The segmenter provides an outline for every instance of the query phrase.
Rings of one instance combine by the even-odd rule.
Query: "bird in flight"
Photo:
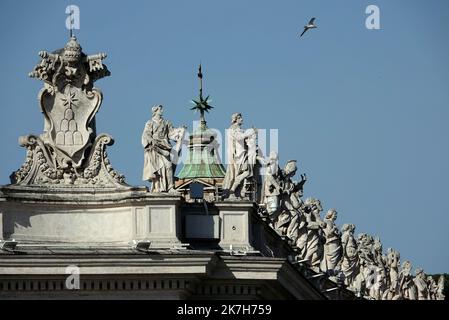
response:
[[[306,31],[310,29],[316,28],[318,27],[314,24],[315,18],[316,17],[311,18],[310,20],[306,26],[304,26],[304,30],[301,34],[300,37],[302,37]]]

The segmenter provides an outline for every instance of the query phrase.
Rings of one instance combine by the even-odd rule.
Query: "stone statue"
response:
[[[417,268],[415,272],[415,277],[413,280],[417,290],[417,299],[420,300],[428,300],[429,298],[429,290],[425,273],[424,272],[421,268]]]
[[[368,289],[373,283],[368,282],[368,277],[371,281],[375,280],[373,274],[375,273],[376,267],[374,259],[373,250],[374,240],[372,236],[365,233],[358,234],[357,242],[360,268],[360,273],[361,279],[363,283]]]
[[[280,214],[272,214],[271,217],[273,221],[274,227],[280,234],[287,236],[291,240],[293,244],[296,244],[299,236],[300,229],[305,223],[305,221],[301,222],[304,218],[300,208],[303,202],[299,199],[303,196],[303,186],[306,181],[306,175],[301,175],[302,180],[299,182],[294,182],[292,179],[297,171],[296,160],[289,160],[282,172],[279,183],[281,187],[280,202],[280,206],[277,212]]]
[[[365,233],[362,233],[358,235],[358,241],[357,241],[359,256],[360,264],[362,268],[368,266],[375,265],[373,250],[374,240],[372,236]]]
[[[280,200],[280,196],[282,191],[281,181],[282,177],[282,173],[278,163],[278,155],[276,152],[272,151],[269,156],[265,163],[265,178],[263,184],[262,190],[263,194],[261,198],[262,198],[267,212],[269,216],[273,219],[273,215],[279,211]]]
[[[324,255],[323,262],[321,268],[323,270],[330,271],[334,271],[341,262],[342,254],[341,238],[341,234],[338,228],[335,223],[335,221],[337,218],[337,211],[334,209],[330,209],[326,214],[324,221],[325,227],[324,226],[323,231],[326,241],[324,247]]]
[[[366,286],[367,288],[369,297],[376,300],[381,300],[385,299],[385,297],[384,293],[387,289],[385,276],[385,269],[381,267],[372,267],[373,272],[371,276],[372,280],[371,281],[370,277],[365,277]]]
[[[386,258],[383,254],[383,249],[382,244],[379,237],[376,237],[374,240],[373,247],[372,245],[374,262],[375,265],[384,269],[385,272],[386,270]]]
[[[287,235],[292,239],[294,245],[298,250],[298,257],[302,260],[305,258],[307,241],[307,222],[303,211],[304,209],[304,202],[300,199],[303,195],[303,189],[298,185],[296,189],[292,193],[290,197],[290,201],[286,203],[287,208],[291,211],[292,217],[290,225],[287,231]]]
[[[341,267],[345,277],[345,284],[349,287],[353,287],[355,283],[356,278],[360,271],[357,243],[354,237],[355,226],[352,224],[344,224],[341,229],[342,235],[341,242],[342,240],[343,256],[342,265]]]
[[[142,136],[142,144],[144,148],[144,156],[143,181],[147,180],[151,182],[151,192],[155,193],[164,192],[174,192],[174,172],[176,165],[173,160],[179,156],[182,141],[185,131],[185,126],[175,129],[170,122],[163,118],[163,105],[157,105],[152,107],[152,119],[146,123]],[[169,140],[176,140],[176,145],[174,149]]]
[[[444,275],[440,275],[439,280],[438,278],[437,292],[436,299],[439,300],[444,300],[445,298],[444,292],[443,294],[445,281]]]
[[[289,198],[284,201],[284,208],[290,212],[291,220],[289,226],[287,230],[287,236],[291,239],[294,246],[297,246],[297,242],[300,235],[301,226],[306,224],[305,218],[301,210],[303,206],[303,202],[301,198],[303,195],[303,188],[296,184],[295,185],[295,189],[290,193]]]
[[[225,197],[229,197],[232,199],[241,198],[241,192],[243,181],[251,175],[248,153],[248,149],[247,138],[258,135],[256,129],[251,128],[244,131],[240,128],[243,122],[243,116],[239,113],[232,114],[231,125],[227,132],[227,153],[229,162],[227,168],[225,177],[223,183],[223,189],[225,193]]]
[[[399,273],[400,256],[399,252],[391,248],[388,249],[387,258],[387,262],[389,273],[389,279],[390,289],[395,293],[398,283],[397,284]]]
[[[438,286],[433,277],[432,276],[428,276],[427,278],[428,290],[428,296],[430,300],[437,300],[438,294]]]
[[[102,101],[102,94],[100,90],[93,87],[95,81],[111,74],[101,60],[106,59],[106,54],[86,55],[75,37],[71,37],[65,47],[51,53],[44,51],[38,52],[42,60],[28,76],[44,81],[44,85],[39,94],[38,98],[41,110],[44,115],[44,127],[43,132],[40,136],[30,135],[19,138],[20,145],[27,148],[27,158],[22,167],[11,175],[11,183],[21,185],[84,185],[118,187],[127,186],[124,182],[124,177],[112,169],[105,150],[107,145],[113,145],[113,138],[104,134],[96,135],[95,116],[99,109]]]
[[[289,160],[286,164],[284,169],[281,173],[279,183],[281,188],[280,189],[279,201],[280,201],[279,209],[270,216],[275,229],[278,233],[282,235],[286,235],[287,229],[290,223],[291,219],[291,215],[290,210],[286,207],[285,203],[290,201],[290,197],[295,187],[294,181],[293,183],[292,179],[297,171],[296,160]]]
[[[301,182],[293,182],[293,187],[288,193],[283,193],[283,184],[281,172],[275,161],[273,168],[267,168],[267,172],[264,183],[265,195],[265,201],[268,212],[273,223],[273,228],[277,229],[279,233],[288,237],[291,242],[292,246],[298,249],[298,256],[300,260],[304,259],[307,239],[307,223],[303,212],[304,204],[301,198],[303,195],[303,186],[306,180],[305,174]],[[296,170],[296,164],[292,161],[288,172],[292,169]]]
[[[317,199],[312,198],[308,198],[305,202],[306,207],[305,207],[304,211],[307,223],[307,239],[305,259],[307,259],[310,265],[315,268],[319,269],[321,261],[323,257],[324,246],[322,237],[321,228],[324,228],[325,226],[324,222],[320,219],[320,213],[322,210],[321,202]]]
[[[399,274],[398,282],[399,294],[397,298],[400,298],[410,300],[416,300],[417,298],[415,283],[413,281],[413,277],[411,273],[412,266],[410,262],[410,261],[407,260],[403,262],[401,270]]]
[[[248,169],[245,173],[244,177],[245,185],[246,185],[245,192],[250,191],[252,192],[251,200],[255,201],[256,203],[260,203],[262,196],[263,181],[261,172],[262,168],[266,165],[266,159],[264,159],[262,151],[259,147],[257,143],[257,130],[254,135],[249,136],[246,140],[248,151]]]
[[[382,244],[379,237],[375,237],[371,246],[372,250],[373,265],[369,266],[370,270],[374,270],[374,273],[369,280],[365,276],[365,283],[368,290],[368,294],[373,298],[377,300],[385,299],[386,295],[383,294],[388,290],[388,285],[386,275],[387,271],[386,266],[386,259],[382,252]]]

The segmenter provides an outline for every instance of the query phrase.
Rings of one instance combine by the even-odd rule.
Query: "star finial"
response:
[[[206,121],[204,115],[204,111],[209,112],[209,110],[213,108],[210,104],[211,100],[209,100],[209,95],[205,98],[203,98],[203,92],[202,77],[203,79],[202,68],[201,63],[200,63],[198,71],[198,76],[200,84],[199,94],[199,98],[197,102],[197,100],[192,100],[191,102],[196,105],[190,109],[192,110],[199,111],[200,113],[201,129],[206,129]]]

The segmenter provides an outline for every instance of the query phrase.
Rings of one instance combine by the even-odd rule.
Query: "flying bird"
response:
[[[300,37],[302,37],[306,31],[310,29],[316,28],[318,27],[314,24],[315,18],[316,17],[311,18],[310,20],[306,26],[304,26],[304,30],[301,34]]]

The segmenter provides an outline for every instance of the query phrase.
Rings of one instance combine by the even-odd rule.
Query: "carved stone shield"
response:
[[[40,99],[42,110],[46,118],[46,131],[43,136],[45,143],[51,145],[56,152],[59,159],[66,163],[70,162],[76,167],[80,165],[84,156],[84,151],[91,143],[91,135],[95,135],[95,127],[93,119],[101,104],[102,96],[100,92],[94,89],[88,93],[77,87],[68,84],[64,88],[63,92],[56,92],[52,95],[46,89],[41,92]]]

